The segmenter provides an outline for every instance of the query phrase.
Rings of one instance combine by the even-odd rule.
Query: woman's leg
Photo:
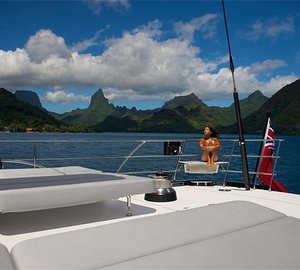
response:
[[[208,167],[212,167],[213,165],[213,160],[211,155],[211,151],[209,154]]]
[[[211,152],[206,150],[204,150],[202,156],[202,161],[207,162],[207,166],[210,167],[211,167],[211,161],[212,163],[211,156]]]
[[[209,156],[209,152],[206,150],[204,150],[202,154],[202,158],[201,156],[202,161],[207,162],[209,157],[208,154]]]
[[[207,166],[210,167],[212,166],[212,161],[213,163],[212,156],[212,152],[211,151],[207,151],[207,161],[206,159],[207,163]]]
[[[216,165],[213,163],[216,162],[218,159],[218,154],[217,150],[213,150],[211,153],[211,166],[212,166]]]
[[[214,156],[213,160],[214,162],[218,161],[218,151],[217,150],[213,150],[212,153],[213,158]]]

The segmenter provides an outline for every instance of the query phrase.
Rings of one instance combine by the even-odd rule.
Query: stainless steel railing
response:
[[[188,176],[183,173],[181,161],[188,160],[200,160],[200,151],[198,143],[198,139],[191,139],[156,140],[0,140],[0,167],[5,168],[14,168],[18,165],[29,166],[36,168],[42,167],[65,166],[71,164],[81,165],[101,170],[109,170],[117,173],[141,175],[150,175],[159,171],[163,171],[172,174],[174,182],[189,181],[193,177],[199,177],[200,181],[203,175],[195,176]],[[238,143],[239,139],[220,139],[222,146],[219,152],[220,160],[228,162],[220,169],[218,175],[208,176],[212,177],[225,186],[228,180],[229,176],[234,180],[239,181],[242,171],[240,168],[240,159]],[[279,157],[279,151],[283,139],[275,139],[275,149],[274,156],[269,157],[274,160],[272,173],[259,173],[255,171],[254,165],[259,157],[258,152],[259,144],[264,141],[260,139],[246,139],[246,145],[255,144],[255,147],[249,147],[248,156],[248,160],[251,164],[249,174],[253,176],[252,184],[254,189],[258,181],[258,175],[261,174],[271,175],[271,183],[276,173],[276,167]],[[166,155],[163,151],[163,146],[166,141],[180,143],[180,151],[175,155]],[[136,164],[130,167],[130,163]],[[235,178],[233,175],[239,175]]]

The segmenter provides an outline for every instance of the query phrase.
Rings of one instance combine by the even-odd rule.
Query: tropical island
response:
[[[168,101],[160,108],[149,110],[138,110],[134,107],[130,109],[111,104],[100,89],[92,96],[89,107],[82,109],[78,109],[62,114],[50,112],[43,108],[36,93],[29,91],[17,91],[13,94],[4,88],[0,88],[0,131],[19,132],[122,132],[156,132],[179,133],[196,133],[202,130],[204,125],[214,125],[220,133],[237,133],[234,105],[226,107],[209,106],[204,103],[193,93],[185,96],[178,96]],[[300,135],[300,79],[296,81],[279,89],[271,98],[266,97],[258,89],[247,97],[240,100],[240,104],[244,130],[245,134],[262,134],[267,113],[271,114],[273,124],[278,134],[287,135]]]

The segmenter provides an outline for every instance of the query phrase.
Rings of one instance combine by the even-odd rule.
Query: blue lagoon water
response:
[[[124,159],[139,144],[141,140],[150,140],[154,143],[146,144],[135,153],[140,158],[134,158],[123,167],[121,172],[124,171],[128,172],[137,170],[152,171],[165,171],[174,169],[179,158],[175,156],[163,157],[163,142],[156,142],[156,140],[178,140],[189,139],[185,146],[184,153],[195,155],[185,159],[190,160],[199,160],[200,156],[200,152],[198,144],[198,139],[202,137],[202,134],[180,134],[138,133],[85,133],[76,134],[70,133],[0,133],[0,158],[3,160],[19,159],[33,161],[34,155],[37,159],[37,163],[46,166],[55,166],[78,165],[84,166],[110,172],[116,172]],[[280,143],[279,153],[280,157],[277,161],[275,171],[276,175],[275,178],[281,182],[290,192],[300,194],[300,156],[298,152],[300,149],[300,136],[277,136],[276,139],[283,139],[284,141]],[[237,142],[233,148],[232,142],[226,141],[229,139],[237,139],[237,135],[221,135],[222,147],[220,151],[220,160],[225,160],[229,158],[227,156],[232,150],[234,154],[239,155],[239,147]],[[255,142],[247,143],[247,155],[257,155],[259,150],[260,143]],[[241,165],[240,158],[231,159],[231,164],[229,169],[241,170]],[[232,175],[228,174],[226,180],[242,181],[241,175],[237,174]],[[248,158],[249,166],[249,170],[254,170],[257,158]],[[224,178],[224,174],[220,174],[211,176],[201,176],[215,179],[222,182]],[[248,139],[261,139],[261,137],[255,136],[244,136]],[[162,155],[156,159],[145,157],[151,155]],[[7,163],[6,167],[12,167],[16,165]],[[184,177],[182,172],[178,177]],[[250,174],[250,181],[254,177]],[[279,145],[277,142],[275,151]]]

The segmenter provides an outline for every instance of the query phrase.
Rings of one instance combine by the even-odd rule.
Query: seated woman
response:
[[[208,167],[212,167],[216,164],[214,164],[218,159],[218,151],[221,147],[221,145],[218,139],[218,137],[217,133],[212,127],[208,126],[206,126],[204,130],[204,138],[200,139],[199,142],[200,147],[203,152],[202,155],[202,161],[206,161],[208,166]]]

